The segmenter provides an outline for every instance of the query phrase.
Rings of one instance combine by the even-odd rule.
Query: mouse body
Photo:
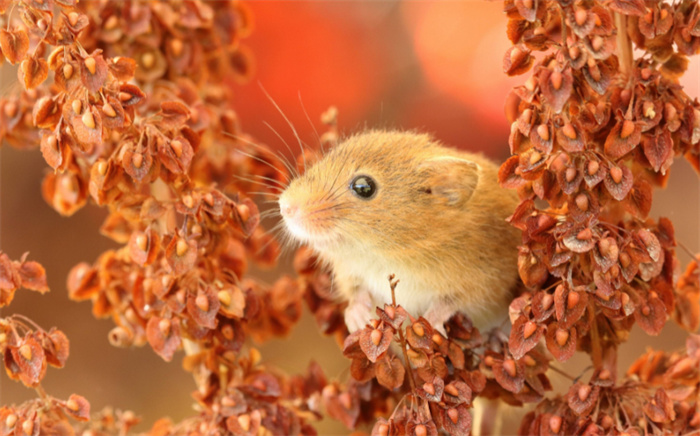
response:
[[[505,221],[518,205],[517,193],[500,187],[497,180],[498,166],[481,155],[466,153],[443,146],[429,135],[411,132],[371,130],[351,136],[328,151],[300,176],[291,181],[279,198],[279,207],[287,231],[294,239],[311,247],[332,270],[339,297],[350,301],[344,317],[351,332],[361,328],[374,316],[374,307],[392,302],[388,277],[392,273],[401,281],[396,291],[396,301],[414,316],[424,316],[439,329],[457,310],[466,313],[478,328],[489,328],[505,320],[517,279],[517,247],[520,241],[520,232]]]

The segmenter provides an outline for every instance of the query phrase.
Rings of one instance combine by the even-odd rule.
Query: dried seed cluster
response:
[[[576,382],[566,395],[542,402],[523,423],[521,434],[661,434],[667,430],[679,435],[697,428],[699,417],[674,422],[671,411],[685,410],[683,417],[694,416],[700,406],[692,390],[670,394],[645,380],[617,377],[617,349],[636,322],[647,334],[658,335],[670,315],[690,331],[696,330],[700,321],[697,264],[694,260],[681,280],[674,282],[678,266],[673,225],[669,219],[649,220],[653,186],[664,186],[675,156],[684,155],[700,172],[700,103],[686,95],[677,81],[688,66],[687,56],[700,52],[700,4],[696,1],[661,2],[638,0],[578,1],[506,0],[503,5],[509,18],[508,36],[513,44],[504,57],[504,72],[512,76],[533,70],[525,84],[514,89],[507,106],[512,123],[509,144],[513,156],[502,165],[499,177],[502,185],[519,191],[521,202],[509,222],[524,232],[519,259],[520,276],[529,291],[511,303],[512,328],[508,349],[517,360],[543,340],[552,356],[563,363],[579,349],[592,355],[595,372],[588,383]],[[649,402],[664,412],[640,407]]]

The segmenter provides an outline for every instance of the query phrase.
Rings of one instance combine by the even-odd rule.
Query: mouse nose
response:
[[[280,211],[283,217],[288,218],[292,218],[297,213],[298,209],[299,208],[295,205],[291,204],[284,200],[280,200],[279,205],[280,207]]]

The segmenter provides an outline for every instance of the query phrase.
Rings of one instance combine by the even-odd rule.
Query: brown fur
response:
[[[397,301],[415,316],[421,315],[438,301],[455,311],[464,310],[480,328],[499,323],[504,319],[511,292],[517,280],[517,248],[520,233],[505,222],[517,205],[516,193],[500,188],[497,181],[498,166],[481,155],[470,154],[444,147],[426,134],[376,130],[354,135],[328,152],[302,176],[292,181],[280,198],[280,207],[292,237],[310,245],[332,268],[342,297],[352,301],[362,291],[369,291],[376,305],[391,301],[387,276],[393,272],[401,281],[397,288]],[[358,198],[349,188],[349,182],[358,174],[368,175],[377,182],[377,195],[369,200]],[[291,207],[298,212],[293,216],[284,213]]]

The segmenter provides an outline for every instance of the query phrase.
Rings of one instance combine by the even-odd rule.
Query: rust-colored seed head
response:
[[[453,424],[457,424],[457,423],[459,420],[459,414],[457,410],[453,408],[449,408],[447,412],[448,416],[453,423]]]
[[[71,26],[75,26],[77,23],[80,16],[79,15],[77,12],[70,12],[68,15],[68,19]]]
[[[90,129],[94,129],[96,126],[94,118],[91,111],[90,110],[86,110],[81,118],[82,121],[84,125]]]
[[[171,325],[171,321],[168,319],[163,318],[165,319],[160,320],[158,326],[161,332],[164,336],[168,336],[170,332]]]
[[[577,235],[577,239],[582,240],[588,240],[592,238],[592,232],[589,227],[585,229],[580,231]]]
[[[455,386],[451,384],[445,386],[445,392],[453,396],[459,396],[459,392]]]
[[[531,321],[529,321],[525,324],[524,328],[523,333],[524,338],[526,339],[530,337],[536,332],[537,328],[537,324]]]
[[[209,301],[206,295],[202,293],[198,294],[195,300],[195,305],[201,310],[205,312],[207,312],[208,311],[210,306]]]
[[[439,346],[440,345],[442,345],[443,341],[443,339],[441,335],[437,333],[435,333],[431,338],[433,342]]]
[[[246,414],[242,414],[237,417],[238,422],[240,426],[243,431],[248,432],[250,429],[251,420],[250,415]]]
[[[178,158],[182,156],[183,150],[183,145],[181,141],[177,140],[173,140],[172,142],[171,140],[170,146],[173,151]]]
[[[76,99],[72,101],[71,106],[75,114],[78,115],[82,112],[82,103],[80,100]]]
[[[96,71],[96,60],[92,57],[87,57],[84,61],[84,63],[89,72],[94,75]]]
[[[530,156],[530,164],[534,164],[540,161],[542,157],[542,156],[539,152],[535,151],[533,151]]]
[[[555,90],[559,90],[560,89],[562,85],[563,79],[562,73],[558,71],[555,71],[551,73],[550,77],[550,81]]]
[[[556,342],[557,342],[559,346],[564,347],[566,344],[569,338],[569,333],[567,330],[561,329],[557,329],[556,333],[555,334]]]
[[[578,391],[578,397],[580,401],[585,401],[588,397],[590,394],[592,389],[590,385],[581,385]]]
[[[66,403],[67,408],[75,412],[76,410],[77,412],[80,408],[80,406],[78,402],[71,398]]]
[[[25,435],[31,435],[33,434],[34,426],[34,421],[30,419],[26,419],[22,424],[22,431],[23,431]]]
[[[613,181],[617,184],[619,184],[622,180],[622,176],[623,174],[621,168],[615,166],[610,169],[610,174]]]
[[[139,153],[132,155],[132,159],[131,159],[134,166],[135,167],[140,169],[143,163],[143,155]]]
[[[109,117],[113,118],[117,116],[117,114],[113,107],[108,103],[105,103],[102,107],[103,112]]]
[[[596,161],[589,161],[587,166],[587,170],[588,174],[592,176],[593,175],[597,173],[600,167],[600,164]]]
[[[105,161],[101,161],[97,163],[97,169],[99,174],[103,176],[106,174],[108,166],[106,162]]]
[[[250,217],[250,209],[247,205],[243,204],[236,206],[239,215],[242,221],[247,221]]]
[[[605,42],[604,38],[599,35],[597,35],[592,38],[591,45],[594,50],[594,51],[598,52],[603,46]]]
[[[425,335],[425,331],[423,325],[420,323],[414,323],[412,326],[412,328],[414,332],[417,336],[422,337]]]
[[[177,241],[176,248],[176,252],[177,256],[182,257],[187,251],[189,247],[187,243],[184,239],[180,239]]]
[[[578,8],[575,12],[575,21],[578,26],[583,26],[586,22],[588,17],[588,13],[585,9],[581,8]]]
[[[225,306],[229,306],[231,303],[231,297],[230,293],[224,290],[222,290],[217,293],[217,297],[221,304]]]
[[[129,93],[125,92],[119,92],[118,97],[120,101],[124,102],[129,101],[132,97],[133,96]]]
[[[505,359],[503,363],[503,367],[510,377],[515,377],[517,374],[515,361],[512,359]]]
[[[375,329],[371,332],[370,337],[372,342],[375,346],[379,346],[381,342],[383,335],[381,331],[377,329]]]
[[[580,295],[576,292],[570,292],[567,297],[567,305],[568,309],[572,309],[573,308],[577,305],[580,300]]]
[[[550,429],[553,433],[558,433],[561,429],[562,423],[562,419],[559,415],[555,415],[550,417],[549,421],[549,425]]]
[[[579,194],[575,199],[576,204],[579,209],[583,211],[587,211],[589,206],[589,202],[588,197],[584,194]]]
[[[63,73],[65,79],[68,80],[72,77],[73,73],[73,69],[74,70],[72,65],[68,63],[65,63],[62,69]]]
[[[146,251],[148,247],[148,239],[146,235],[142,234],[136,237],[136,244],[141,251]]]
[[[18,350],[21,356],[26,360],[32,360],[33,355],[32,350],[30,345],[26,344],[24,344]]]
[[[549,294],[545,294],[542,299],[542,306],[544,310],[548,310],[552,305],[554,301],[553,295]]]
[[[18,416],[16,414],[12,413],[7,416],[5,421],[5,425],[7,429],[12,429],[15,425],[18,420]]]
[[[567,123],[563,126],[562,131],[562,133],[568,138],[574,141],[577,137],[577,133],[575,129],[571,123]]]
[[[548,129],[547,125],[543,124],[540,124],[537,128],[537,133],[543,141],[549,141],[550,137],[549,129]]]
[[[435,395],[435,387],[433,383],[424,383],[423,388],[427,393],[431,395]]]
[[[394,320],[395,318],[396,313],[394,307],[392,306],[387,306],[385,310],[386,315],[390,318],[388,319]]]
[[[565,177],[567,182],[571,182],[575,179],[577,172],[575,168],[571,167],[570,167],[566,169],[565,173]]]
[[[634,122],[630,120],[624,120],[622,126],[620,135],[621,139],[625,139],[629,137],[634,132],[635,128]]]
[[[581,52],[580,48],[576,46],[573,46],[569,48],[569,55],[572,60],[574,60],[578,59],[581,54]]]

